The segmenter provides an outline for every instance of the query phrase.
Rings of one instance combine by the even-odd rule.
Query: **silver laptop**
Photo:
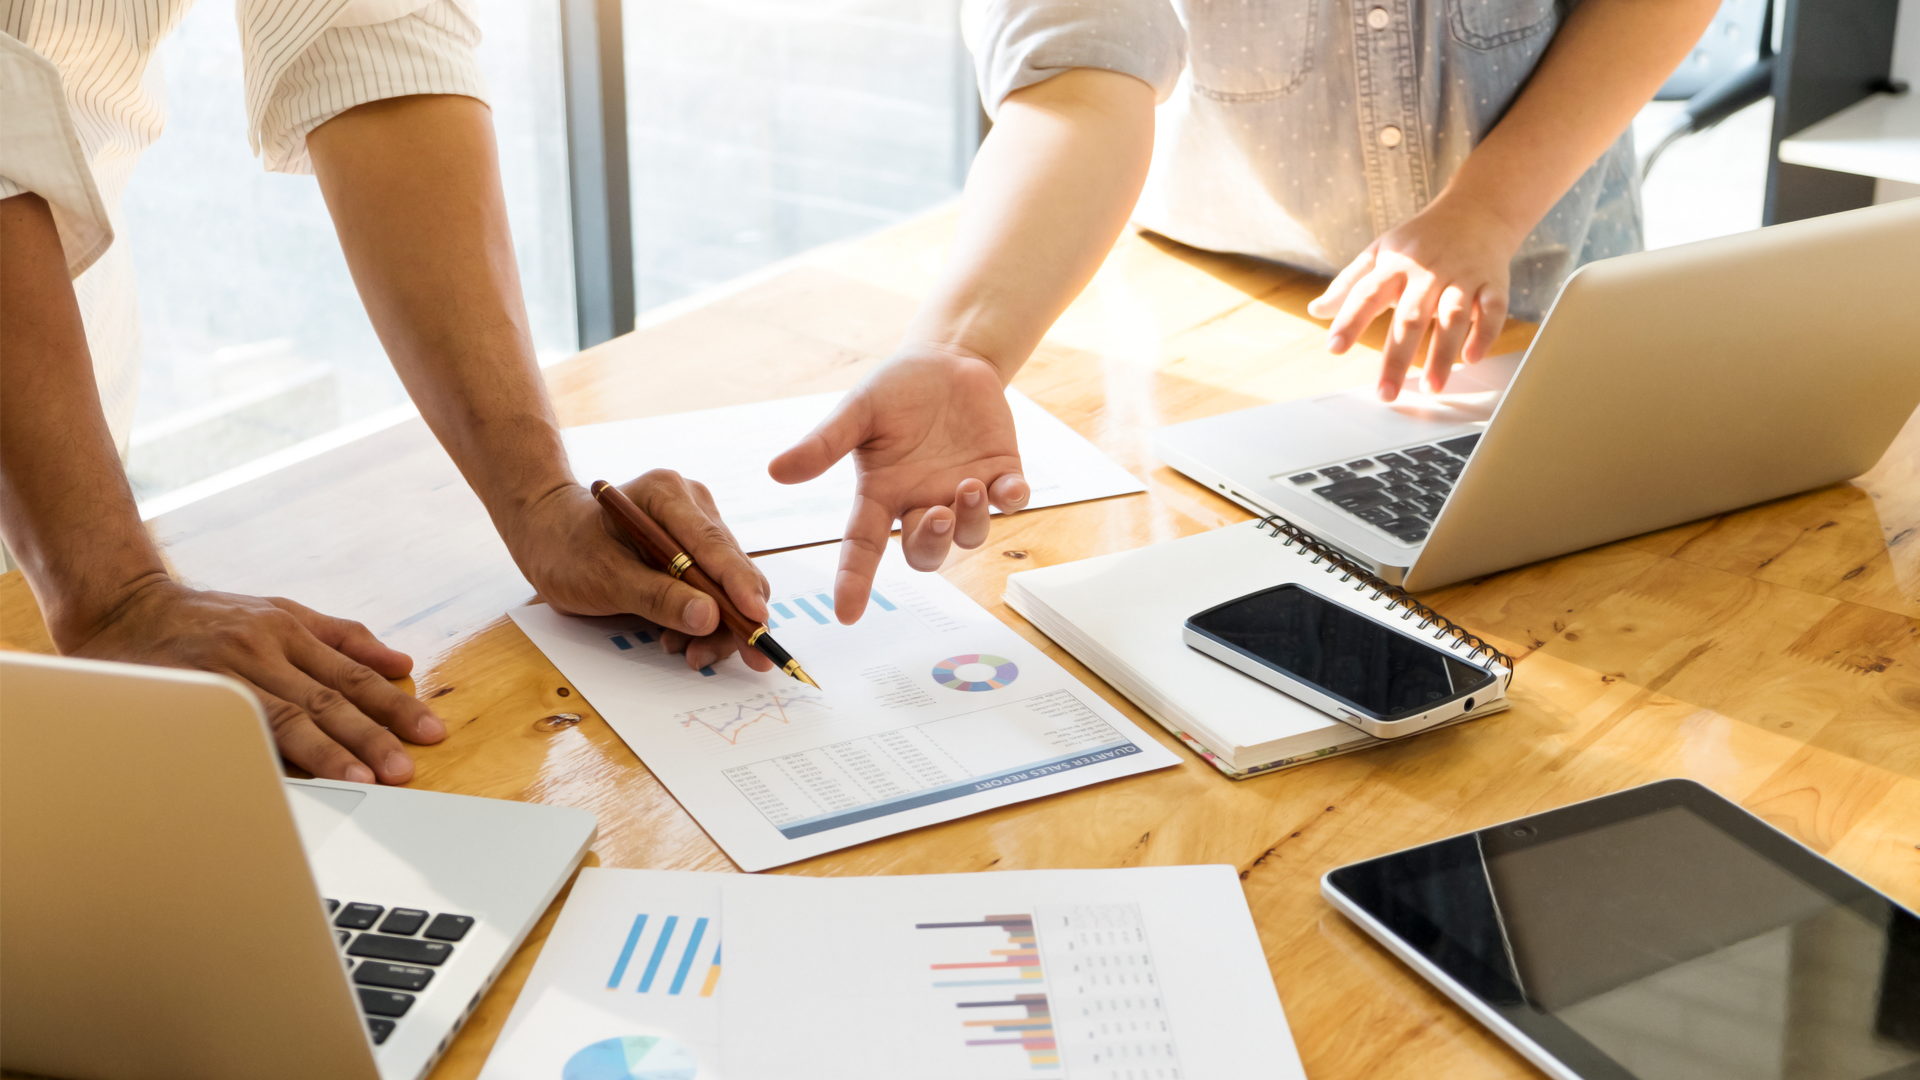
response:
[[[595,818],[582,810],[343,783],[283,780],[263,714],[251,693],[233,680],[196,672],[6,653],[0,659],[0,1016],[6,1017],[0,1067],[32,1074],[101,1080],[142,1078],[412,1080],[426,1073],[579,862],[595,834]]]
[[[1419,591],[1613,541],[1858,476],[1875,464],[1920,402],[1920,198],[1589,264],[1569,278],[1527,352],[1456,369],[1444,395],[1407,392],[1389,406],[1366,389],[1259,407],[1160,429],[1152,445],[1161,461],[1258,513],[1280,515],[1357,558],[1388,581]]]

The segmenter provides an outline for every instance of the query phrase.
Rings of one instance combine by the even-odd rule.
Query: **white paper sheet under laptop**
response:
[[[889,545],[865,615],[853,627],[842,626],[832,617],[831,598],[839,544],[780,553],[755,560],[772,586],[770,630],[824,688],[816,691],[780,674],[755,672],[736,656],[696,673],[682,657],[661,652],[655,627],[634,617],[570,618],[542,605],[514,609],[510,616],[743,870],[759,870],[979,811],[1173,764],[1179,758],[942,577],[907,569],[895,540]]]
[[[814,428],[844,395],[836,391],[808,396],[566,429],[562,432],[574,473],[583,484],[602,478],[618,484],[646,469],[671,468],[708,486],[722,515],[746,551],[762,552],[840,539],[853,505],[856,478],[850,456],[813,481],[783,486],[767,475],[768,462]],[[1144,491],[1140,482],[1078,433],[1017,390],[1007,390],[1026,477],[1033,491],[1028,508],[1039,508]]]
[[[1370,617],[1412,628],[1378,582],[1359,589],[1359,579],[1337,570],[1254,521],[1143,548],[1010,575],[1005,596],[1008,604],[1227,774],[1239,777],[1376,745],[1382,742],[1186,645],[1181,634],[1187,617],[1254,591],[1296,582]],[[1503,693],[1468,715],[1469,720],[1509,707]],[[1449,646],[1464,660],[1485,665],[1466,644],[1455,641]]]

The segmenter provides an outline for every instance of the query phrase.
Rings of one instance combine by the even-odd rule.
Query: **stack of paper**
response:
[[[1303,1075],[1237,876],[1229,866],[1029,871],[913,877],[826,879],[583,869],[481,1076],[484,1080],[970,1080],[1044,1076],[1077,1080],[1299,1080]]]

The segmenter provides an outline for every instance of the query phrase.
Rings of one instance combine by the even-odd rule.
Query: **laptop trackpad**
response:
[[[283,783],[304,848],[308,852],[318,851],[329,837],[350,817],[358,803],[366,797],[364,792],[329,787],[304,785],[294,780]]]
[[[1425,394],[1411,378],[1396,402],[1383,405],[1370,388],[1329,394],[1312,400],[1312,405],[1333,420],[1334,430],[1374,442],[1377,448],[1440,437],[1439,429],[1484,424],[1490,419],[1524,355],[1516,352],[1488,358],[1477,365],[1455,369],[1444,394]]]

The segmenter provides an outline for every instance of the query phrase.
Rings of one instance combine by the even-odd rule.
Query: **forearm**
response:
[[[313,131],[307,141],[321,187],[360,295],[390,359],[424,417],[505,535],[522,510],[571,480],[556,425],[534,354],[502,194],[490,110],[476,99],[454,96],[415,96],[375,102],[349,110]]]
[[[148,581],[166,579],[165,567],[141,522],[101,407],[82,321],[51,212],[39,196],[23,195],[0,201],[0,529],[31,586],[57,647],[67,650],[86,640],[117,606]]]
[[[1696,42],[1717,9],[1717,0],[1587,0],[1576,7],[1508,112],[1469,157],[1437,200],[1475,201],[1505,222],[1514,248],[1614,141]]]
[[[953,349],[989,360],[1009,382],[1049,328],[1098,269],[1137,201],[1152,157],[1154,93],[1147,84],[1129,76],[1097,69],[1076,69],[1009,95],[970,172],[956,237],[942,279],[909,326],[907,343]]]

